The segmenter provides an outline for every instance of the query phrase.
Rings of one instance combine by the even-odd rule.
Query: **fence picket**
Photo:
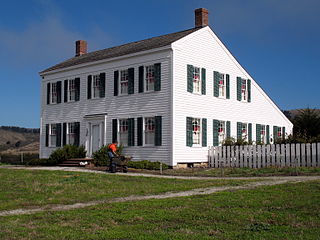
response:
[[[239,157],[240,163],[239,164],[241,168],[244,167],[243,156],[243,146],[239,146]]]
[[[286,144],[285,147],[285,151],[286,159],[285,162],[286,160],[285,167],[290,167],[290,144]]]
[[[235,153],[235,165],[236,167],[240,167],[239,151],[239,146],[236,146]]]
[[[316,157],[317,159],[316,150],[316,143],[312,143],[311,146],[312,154],[311,152],[312,156],[312,162],[311,166],[314,167],[316,166]]]
[[[275,149],[275,145],[273,144],[272,143],[270,151],[271,159],[271,166],[275,166],[275,159],[276,155],[275,157],[276,152]]]
[[[252,161],[252,168],[257,168],[257,157],[256,159],[257,153],[257,145],[253,145],[252,148],[252,158],[253,156]]]
[[[262,156],[261,149],[261,145],[258,145],[257,148],[257,168],[261,168],[261,154]]]
[[[317,143],[317,167],[320,167],[320,143]]]
[[[295,144],[291,144],[291,162],[290,166],[293,167],[298,167],[296,155],[295,148]]]
[[[266,166],[269,167],[270,167],[270,161],[271,163],[270,158],[270,147],[271,149],[270,145],[267,145],[266,150],[267,150],[266,153]]]
[[[266,160],[265,156],[266,150],[266,145],[262,145],[262,167],[266,167]]]
[[[231,161],[230,156],[230,146],[227,146],[226,162],[226,167],[230,167],[230,159]]]
[[[300,153],[300,145],[298,142],[296,145],[296,155],[297,167],[300,167],[301,165],[300,156],[301,158]]]
[[[230,158],[230,167],[235,167],[234,154],[235,156],[235,149],[232,145],[232,147],[230,147],[231,151]]]
[[[311,165],[311,145],[312,144],[308,143],[306,145],[306,151],[307,155],[306,153],[307,161],[307,167],[310,167]]]
[[[281,159],[280,146],[282,145],[277,144],[276,147],[276,157],[275,162],[276,160],[275,165],[276,166],[280,167],[281,165]]]
[[[306,155],[305,157],[306,151],[306,146],[303,142],[303,144],[301,144],[301,166],[304,167],[306,166]]]

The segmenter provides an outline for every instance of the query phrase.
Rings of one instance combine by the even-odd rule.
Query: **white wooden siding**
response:
[[[172,44],[173,50],[173,77],[174,81],[173,102],[174,145],[173,166],[180,162],[207,162],[207,147],[186,147],[186,117],[192,117],[207,118],[207,142],[208,146],[212,146],[213,142],[212,129],[212,120],[217,119],[231,121],[231,136],[236,138],[237,130],[236,122],[241,122],[252,123],[252,139],[256,140],[256,124],[261,124],[270,125],[270,135],[273,134],[273,125],[286,127],[286,131],[289,135],[292,130],[292,124],[282,113],[267,95],[263,91],[250,76],[236,61],[214,34],[208,26],[183,38]],[[196,95],[187,92],[187,63],[202,68],[206,68],[206,95]],[[221,99],[213,96],[213,71],[218,71],[230,75],[230,99]],[[251,103],[245,103],[237,101],[237,77],[251,79]]]

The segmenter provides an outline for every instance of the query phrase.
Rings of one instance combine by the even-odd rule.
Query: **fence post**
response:
[[[307,159],[307,167],[310,167],[311,165],[311,145],[312,144],[308,143],[306,145],[306,149],[307,157],[306,155]]]
[[[160,162],[160,173],[162,176],[162,162]]]

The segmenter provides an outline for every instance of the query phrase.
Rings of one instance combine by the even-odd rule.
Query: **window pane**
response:
[[[154,89],[154,84],[155,80],[154,75],[154,65],[151,65],[146,67],[146,74],[145,78],[146,86],[146,91],[153,91]]]
[[[128,144],[128,119],[120,119],[119,122],[119,136],[120,144],[124,145],[125,146],[129,145]]]
[[[75,81],[76,80],[73,79],[69,80],[68,89],[68,93],[69,99],[68,97],[69,101],[74,101],[75,99]]]
[[[120,73],[120,93],[123,94],[127,94],[128,92],[128,70],[122,70]]]
[[[100,97],[100,75],[93,75],[93,86],[92,84],[93,92],[93,98],[96,98]]]
[[[194,67],[193,78],[193,91],[196,93],[200,93],[200,68],[196,67]]]
[[[155,118],[153,117],[151,118],[145,118],[145,144],[150,145],[154,145],[155,131]]]
[[[193,133],[193,144],[200,144],[200,119],[196,118],[195,117],[192,121]]]
[[[52,83],[51,88],[51,103],[57,103],[57,83]]]

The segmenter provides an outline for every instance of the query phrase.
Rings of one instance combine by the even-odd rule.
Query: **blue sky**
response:
[[[38,72],[74,55],[74,42],[79,39],[87,40],[89,51],[101,49],[151,37],[187,29],[194,27],[194,9],[201,7],[209,9],[209,24],[232,53],[281,109],[309,108],[320,108],[320,26],[320,0],[203,0],[127,0],[107,1],[93,0],[89,1],[77,0],[12,0],[2,2],[0,10],[0,79],[1,86],[0,101],[0,125],[11,125],[25,127],[39,127],[40,117],[40,79]]]

